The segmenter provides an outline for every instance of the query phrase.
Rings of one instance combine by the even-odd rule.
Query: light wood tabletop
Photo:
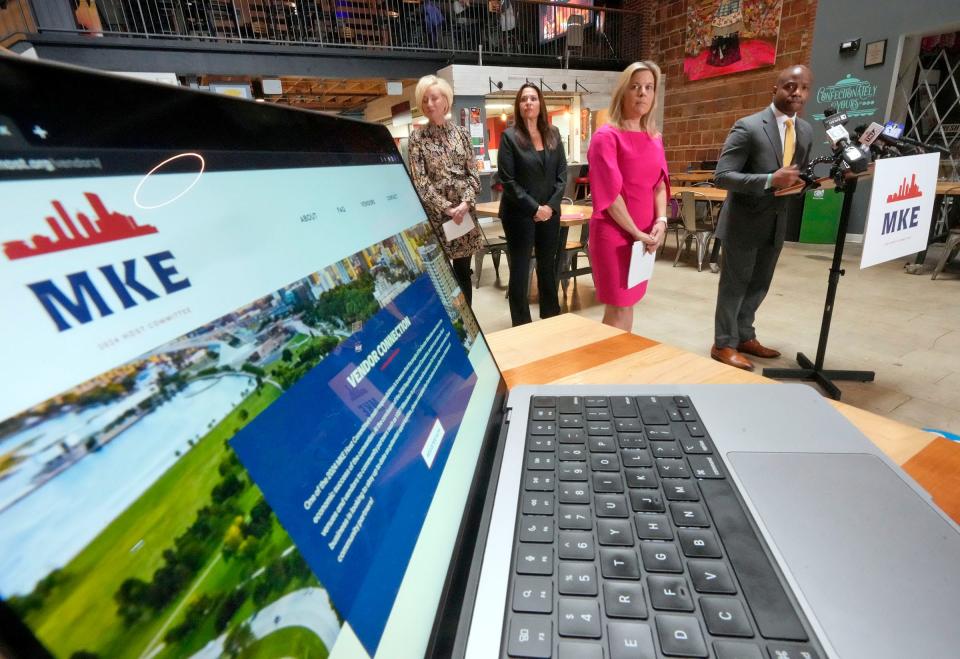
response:
[[[561,226],[567,227],[585,224],[589,222],[592,211],[592,205],[574,204],[563,204],[561,207],[561,216],[560,220]],[[500,201],[478,202],[475,206],[476,213],[478,217],[499,217]]]
[[[697,196],[711,202],[723,202],[727,196],[727,191],[723,189],[714,187],[674,186],[671,189],[672,196],[679,199],[683,192],[693,192]]]
[[[698,171],[683,172],[670,174],[670,179],[682,183],[694,183],[708,181],[712,180],[715,172],[706,170],[696,170]]]
[[[613,383],[690,384],[777,383],[761,376],[727,366],[703,356],[610,327],[574,314],[567,313],[550,319],[488,334],[486,338],[509,387],[521,384],[609,384]],[[940,437],[840,402],[827,400],[832,405],[931,494],[938,505],[956,521],[960,522],[960,445]]]

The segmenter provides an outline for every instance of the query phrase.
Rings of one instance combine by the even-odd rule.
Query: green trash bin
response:
[[[826,190],[818,189],[808,191],[805,195],[803,211],[800,228],[799,241],[803,243],[833,244],[836,240],[840,215],[844,195],[832,190]]]

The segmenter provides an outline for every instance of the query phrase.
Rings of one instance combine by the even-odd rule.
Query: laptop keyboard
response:
[[[502,654],[511,657],[578,659],[652,659],[656,657],[716,657],[720,659],[811,659],[823,657],[752,524],[690,399],[684,396],[541,396],[532,398]]]

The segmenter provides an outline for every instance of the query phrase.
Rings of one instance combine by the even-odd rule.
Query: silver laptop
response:
[[[509,394],[386,130],[368,124],[0,55],[0,357],[4,373],[0,412],[0,654],[15,657],[622,657],[939,657],[956,655],[960,634],[951,618],[960,588],[958,529],[896,465],[804,386],[702,386],[518,387]]]

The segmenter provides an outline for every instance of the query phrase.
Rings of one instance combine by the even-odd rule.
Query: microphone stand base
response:
[[[817,383],[832,399],[840,401],[841,397],[841,391],[833,382],[834,380],[845,381],[870,382],[874,381],[875,373],[871,371],[837,370],[817,368],[813,362],[802,353],[798,353],[796,359],[801,368],[797,369],[773,368],[764,368],[761,375],[768,378],[810,381]]]

